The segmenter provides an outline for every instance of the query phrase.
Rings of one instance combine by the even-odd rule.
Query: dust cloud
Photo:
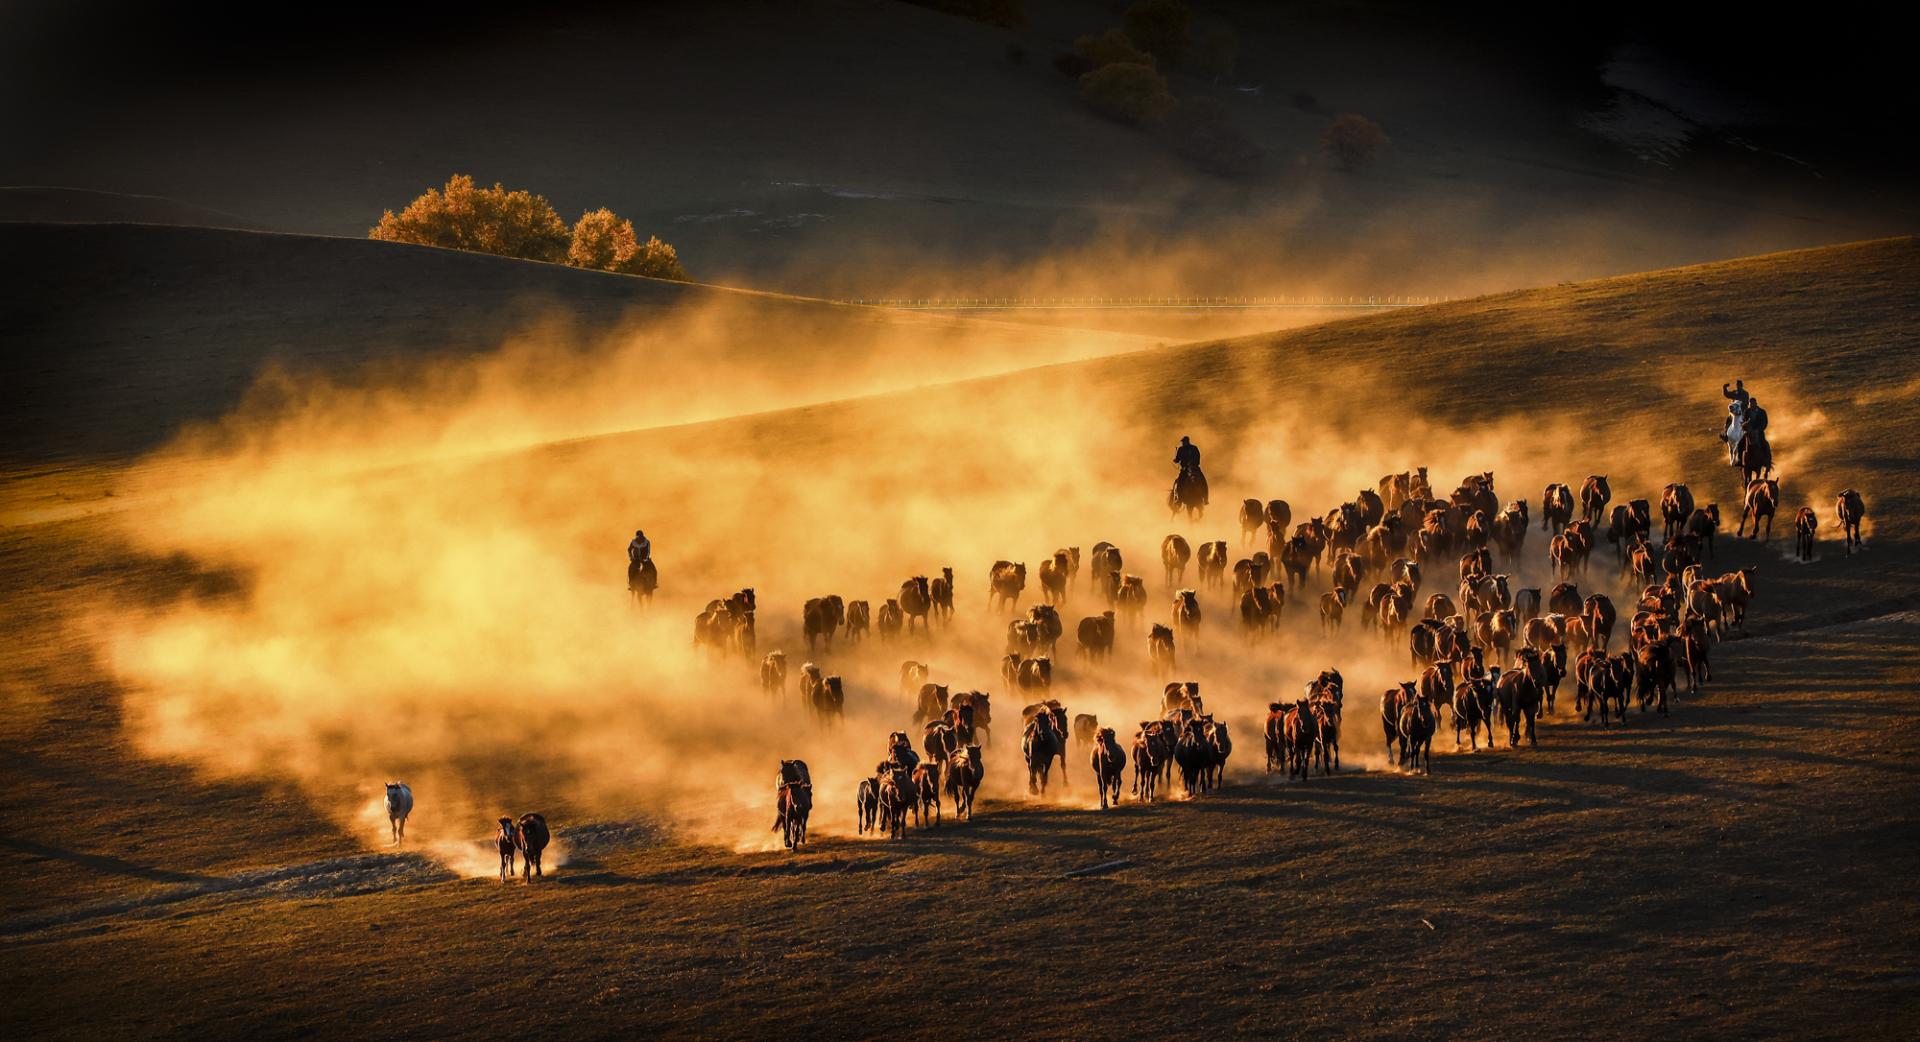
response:
[[[1543,485],[1608,472],[1619,499],[1656,495],[1680,463],[1655,437],[1598,451],[1577,417],[1486,416],[1464,426],[1425,421],[1416,409],[1380,423],[1364,403],[1398,392],[1387,375],[1328,367],[1285,388],[1228,357],[1205,378],[1241,390],[1232,409],[1197,407],[1198,389],[1144,371],[1166,352],[604,437],[644,356],[622,347],[573,352],[562,366],[515,338],[492,357],[356,385],[281,381],[246,409],[145,462],[132,483],[137,509],[121,514],[124,540],[145,556],[183,556],[234,579],[231,592],[104,607],[83,624],[127,693],[126,725],[145,754],[192,764],[211,775],[286,778],[369,847],[388,842],[376,795],[387,779],[407,780],[418,801],[407,836],[466,875],[498,870],[482,839],[499,815],[543,811],[564,843],[569,824],[649,818],[685,839],[743,850],[771,850],[777,760],[807,759],[816,784],[815,835],[853,834],[853,794],[895,729],[919,736],[897,677],[903,659],[928,662],[934,681],[995,696],[983,813],[1028,800],[1019,752],[1019,699],[997,674],[1009,612],[988,612],[986,574],[997,558],[1028,563],[1027,605],[1039,599],[1038,564],[1056,548],[1114,541],[1152,592],[1140,627],[1122,626],[1113,660],[1091,668],[1071,653],[1075,622],[1106,607],[1081,576],[1066,607],[1053,696],[1130,738],[1137,722],[1157,715],[1161,683],[1146,666],[1145,627],[1170,615],[1158,546],[1173,531],[1197,546],[1220,538],[1245,557],[1234,516],[1241,497],[1288,499],[1297,520],[1329,510],[1388,473],[1426,464],[1442,496],[1465,474],[1493,470],[1501,499],[1538,502]],[[1250,647],[1224,591],[1202,591],[1202,636],[1179,650],[1178,679],[1193,679],[1235,738],[1230,785],[1261,777],[1264,709],[1331,665],[1347,675],[1344,764],[1383,768],[1375,696],[1411,674],[1404,641],[1366,632],[1355,610],[1340,633],[1323,637],[1314,607],[1325,573],[1290,598],[1279,636]],[[956,572],[956,616],[929,636],[808,651],[799,629],[801,602],[830,592],[880,605],[911,575],[935,575],[946,565]],[[715,656],[692,647],[693,616],[709,601],[748,586],[758,594],[758,651],[785,650],[792,674],[784,698],[760,691],[756,656]],[[1172,445],[1185,432],[1204,448],[1214,496],[1203,522],[1170,519],[1165,507]],[[797,701],[799,665],[810,659],[847,683],[845,723],[818,728]],[[651,606],[628,603],[623,545],[637,526],[651,536],[663,584]],[[1097,806],[1084,748],[1074,744],[1044,803]],[[711,367],[701,393],[751,414],[761,389],[752,376]],[[1545,540],[1536,527],[1520,560],[1500,564],[1517,586],[1547,587]],[[1622,593],[1603,542],[1581,587]],[[1429,565],[1422,594],[1455,585],[1450,561]]]

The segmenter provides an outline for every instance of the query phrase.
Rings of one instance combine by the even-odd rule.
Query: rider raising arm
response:
[[[1188,437],[1183,436],[1177,449],[1173,461],[1176,466],[1187,467],[1197,470],[1200,464],[1200,451],[1197,446],[1192,443]]]

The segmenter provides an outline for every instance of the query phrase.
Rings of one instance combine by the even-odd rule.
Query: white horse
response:
[[[1728,405],[1729,416],[1723,438],[1727,445],[1730,465],[1739,465],[1738,448],[1744,434],[1744,403],[1735,400]]]
[[[414,805],[413,795],[409,786],[401,782],[388,782],[385,788],[385,809],[389,819],[393,843],[397,845],[403,841],[406,821]]]

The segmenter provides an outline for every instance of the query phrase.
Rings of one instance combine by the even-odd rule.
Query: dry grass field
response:
[[[1920,246],[1892,239],[1528,290],[1228,341],[1135,351],[1030,331],[1039,364],[1010,373],[1000,325],[938,322],[954,341],[845,390],[801,374],[785,398],[749,387],[724,417],[725,385],[683,413],[606,405],[660,350],[601,345],[546,381],[498,378],[520,322],[554,298],[606,325],[657,295],[718,293],[414,251],[431,318],[454,315],[454,337],[394,310],[359,327],[261,306],[285,330],[194,346],[194,307],[153,282],[98,327],[54,314],[7,351],[61,343],[18,404],[32,419],[9,432],[1,553],[0,980],[32,1037],[445,1037],[503,1031],[545,1037],[1141,1036],[1907,1038],[1919,1006],[1915,757],[1920,751],[1920,580],[1912,438],[1920,423]],[[1430,464],[1436,488],[1491,468],[1505,500],[1605,472],[1623,501],[1681,479],[1728,510],[1737,485],[1717,441],[1720,382],[1740,375],[1769,408],[1783,483],[1782,525],[1764,545],[1733,538],[1729,512],[1713,568],[1756,566],[1759,593],[1744,633],[1716,646],[1710,686],[1611,730],[1552,715],[1537,746],[1455,753],[1443,725],[1432,776],[1403,775],[1380,756],[1376,692],[1406,675],[1405,653],[1358,626],[1323,637],[1301,590],[1277,640],[1248,647],[1211,591],[1204,637],[1180,659],[1238,739],[1226,787],[1213,795],[1100,813],[1076,746],[1065,792],[1024,795],[1014,727],[1003,722],[977,818],[887,842],[849,836],[852,783],[907,715],[890,679],[904,656],[1018,709],[992,672],[1002,617],[982,610],[987,565],[1111,538],[1166,608],[1154,548],[1168,531],[1234,543],[1237,500],[1278,496],[1317,514],[1389,472]],[[759,646],[802,658],[797,605],[825,591],[875,599],[944,564],[958,576],[957,622],[916,644],[821,653],[850,683],[847,723],[825,733],[759,690],[746,665],[687,652],[689,619],[707,599],[751,584],[761,600]],[[1331,664],[1349,675],[1342,773],[1286,784],[1263,775],[1257,724],[1266,704]],[[1063,661],[1057,696],[1128,731],[1158,705],[1137,632],[1108,667]],[[365,300],[389,253],[320,240],[260,237],[255,257],[207,246],[207,264],[320,264],[309,291]],[[499,813],[540,808],[565,854],[543,883],[502,886],[475,845]],[[795,854],[768,849],[774,760],[805,755],[820,787],[815,842]],[[1205,447],[1214,503],[1199,523],[1162,514],[1167,453],[1182,432]],[[618,549],[636,523],[652,535],[664,589],[644,613],[622,603]],[[368,792],[404,776],[421,796],[407,849],[393,853]],[[1845,556],[1831,527],[1834,493],[1850,486],[1869,502],[1866,552]],[[263,402],[244,385],[285,336],[311,367]],[[724,337],[826,320],[805,301],[766,300]],[[1816,561],[1791,561],[1791,511],[1808,503],[1825,523]],[[1521,585],[1544,585],[1545,539],[1507,566]],[[1604,542],[1582,587],[1624,592]],[[79,263],[60,269],[22,301],[85,284]],[[511,295],[527,312],[461,312],[461,302]],[[277,282],[230,284],[236,307]],[[1082,586],[1066,616],[1098,609]],[[134,328],[165,342],[128,351]]]

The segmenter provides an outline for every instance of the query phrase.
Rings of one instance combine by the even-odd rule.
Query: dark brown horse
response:
[[[910,635],[913,631],[917,620],[923,632],[928,629],[929,617],[934,605],[928,578],[924,576],[916,576],[901,584],[898,599],[900,608],[904,616],[906,632]]]
[[[551,836],[545,817],[538,813],[527,813],[520,817],[515,826],[515,844],[521,856],[523,880],[529,882],[533,876],[544,876],[542,860],[543,852],[550,843]]]
[[[1764,539],[1771,540],[1771,523],[1778,509],[1780,483],[1778,479],[1755,478],[1747,486],[1742,518],[1736,532],[1736,536],[1744,534],[1747,522],[1751,519],[1754,531],[1751,537],[1757,540],[1761,539],[1760,524],[1763,518],[1766,522],[1767,533]]]
[[[1583,519],[1592,524],[1597,524],[1604,515],[1608,504],[1611,500],[1611,493],[1607,475],[1590,475],[1583,484],[1580,495]]]
[[[1095,734],[1090,755],[1090,763],[1100,794],[1101,806],[1103,810],[1121,803],[1121,785],[1125,774],[1126,756],[1119,744],[1112,728],[1099,728]]]
[[[1836,501],[1836,512],[1837,522],[1844,531],[1846,542],[1846,552],[1850,556],[1854,550],[1862,547],[1861,527],[1866,511],[1864,500],[1860,493],[1852,489],[1846,489],[1839,494]]]

